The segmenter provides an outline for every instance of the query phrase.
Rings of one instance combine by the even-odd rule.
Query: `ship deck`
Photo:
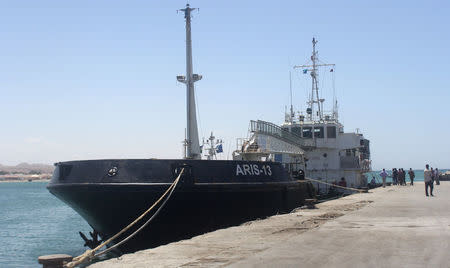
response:
[[[273,216],[264,220],[253,221],[240,226],[219,230],[189,239],[147,250],[125,255],[121,257],[93,264],[90,268],[115,267],[258,267],[429,267],[447,267],[450,260],[449,250],[450,232],[450,212],[447,207],[450,200],[450,182],[442,182],[439,186],[435,186],[435,197],[425,197],[423,182],[418,182],[413,186],[392,186],[374,189],[367,193],[356,194],[339,199],[317,204],[318,209],[309,210],[301,209],[289,214]]]

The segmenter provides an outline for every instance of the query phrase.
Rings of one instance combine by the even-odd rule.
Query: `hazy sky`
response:
[[[441,168],[450,168],[450,74],[450,18],[450,1],[223,1],[191,1],[191,6],[201,8],[193,17],[193,51],[195,72],[203,75],[203,80],[196,83],[200,135],[206,137],[211,130],[225,141],[225,154],[235,149],[237,137],[247,137],[249,119],[259,119],[281,124],[284,119],[284,107],[289,104],[289,71],[292,65],[306,63],[311,53],[311,40],[314,35],[318,40],[319,57],[326,62],[336,63],[336,88],[340,106],[340,118],[348,132],[358,128],[370,140],[374,168],[390,167],[421,168],[426,161]],[[181,158],[185,124],[185,86],[176,82],[176,75],[185,73],[185,53],[184,18],[175,10],[184,7],[186,1],[0,1],[0,164],[15,164],[22,162],[48,163],[76,159],[113,158]],[[293,75],[295,108],[304,110],[309,85],[300,72]]]

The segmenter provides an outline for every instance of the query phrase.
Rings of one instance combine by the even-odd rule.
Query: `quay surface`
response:
[[[356,194],[339,199],[318,204],[316,209],[299,209],[290,214],[278,215],[262,220],[253,221],[239,226],[220,230],[152,249],[148,249],[90,265],[89,268],[118,267],[337,267],[450,267],[450,182],[445,181],[435,187],[435,197],[425,197],[423,182],[418,182],[413,186],[391,186],[371,190],[367,193]]]

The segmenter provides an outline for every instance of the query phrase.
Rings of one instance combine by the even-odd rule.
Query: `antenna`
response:
[[[302,71],[306,74],[309,70],[312,81],[312,85],[310,99],[307,103],[310,106],[307,108],[307,112],[309,120],[313,121],[314,117],[314,104],[317,104],[317,110],[316,115],[319,121],[323,121],[323,105],[324,99],[319,99],[319,91],[317,75],[318,77],[318,71],[317,67],[326,66],[335,66],[335,64],[317,64],[318,60],[318,53],[316,50],[316,45],[318,42],[313,36],[312,42],[313,48],[311,57],[312,65],[302,65],[294,66],[293,69],[302,68],[307,68]]]
[[[332,79],[333,95],[333,116],[335,120],[338,120],[338,110],[337,99],[335,87],[335,67],[334,67],[329,71],[333,73],[332,75]]]
[[[222,143],[223,143],[221,139],[215,139],[215,137],[213,134],[213,132],[211,132],[211,134],[209,138],[208,137],[205,144],[205,140],[203,140],[203,144],[204,152],[208,152],[206,154],[207,160],[212,160],[216,159],[217,161],[217,155],[218,153],[222,153],[223,151]],[[207,145],[209,146],[204,146]]]
[[[312,45],[313,43],[313,50],[311,58],[313,63],[313,68],[310,75],[311,75],[312,79],[312,95],[314,95],[314,90],[316,94],[316,100],[311,99],[311,101],[312,103],[317,102],[318,106],[318,110],[319,120],[323,119],[322,118],[321,106],[319,100],[318,86],[317,75],[318,77],[316,63],[317,58],[317,54],[315,45],[316,45],[318,41],[317,42],[313,36]],[[312,118],[312,113],[311,116]]]
[[[292,92],[292,84],[291,71],[289,71],[289,80],[290,96],[290,121],[291,125],[293,123],[293,119],[295,115],[294,114],[292,100],[293,99]]]

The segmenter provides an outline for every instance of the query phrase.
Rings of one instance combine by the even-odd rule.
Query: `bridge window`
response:
[[[314,130],[314,137],[317,138],[324,138],[324,127],[315,127]]]
[[[312,138],[312,127],[303,127],[302,132],[302,137],[305,138]]]
[[[296,134],[297,135],[301,136],[302,132],[301,134],[301,127],[292,127],[292,133]]]
[[[327,138],[336,138],[336,127],[334,126],[327,126]]]

